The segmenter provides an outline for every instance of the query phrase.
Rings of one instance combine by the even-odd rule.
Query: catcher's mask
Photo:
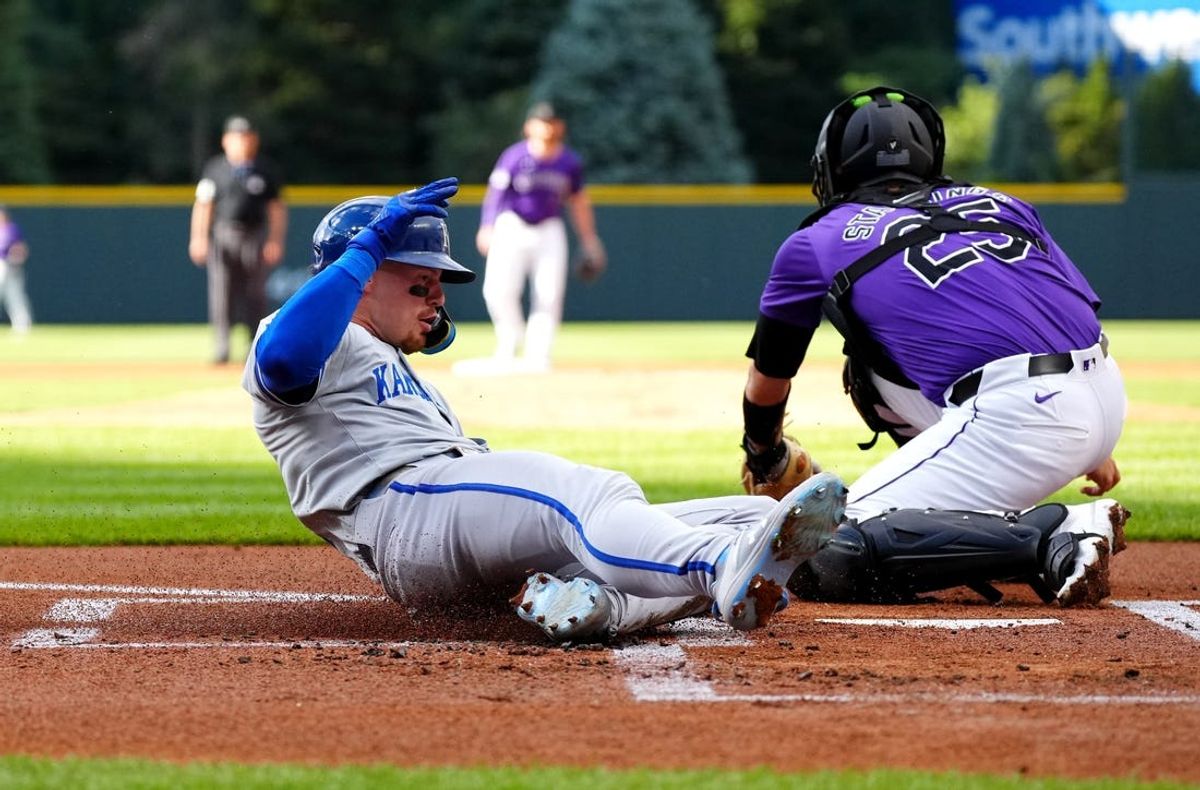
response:
[[[855,94],[836,106],[827,116],[820,131],[812,160],[814,175],[812,190],[822,208],[838,201],[855,188],[889,180],[901,180],[921,183],[941,177],[944,160],[945,138],[943,121],[930,103],[915,94],[883,85]]]
[[[452,284],[470,283],[477,275],[451,257],[448,229],[444,220],[436,217],[416,217],[400,240],[400,249],[392,251],[387,260],[442,270],[442,282]],[[383,196],[365,196],[343,202],[330,211],[317,226],[313,238],[313,262],[310,269],[313,274],[318,273],[343,254],[351,238],[375,218],[390,198]]]

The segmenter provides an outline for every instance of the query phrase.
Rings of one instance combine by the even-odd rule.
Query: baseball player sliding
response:
[[[1122,379],[1096,315],[1100,300],[1027,203],[994,189],[951,181],[942,171],[945,142],[942,121],[931,105],[908,91],[878,87],[851,96],[828,114],[815,145],[813,190],[821,206],[779,248],[760,301],[759,320],[747,354],[753,361],[744,392],[745,483],[749,491],[789,489],[780,479],[808,468],[802,453],[781,431],[793,379],[823,312],[846,339],[846,386],[870,428],[890,434],[901,447],[851,485],[846,512],[853,520],[792,579],[794,592],[831,598],[891,597],[954,583],[971,585],[994,598],[989,582],[1014,576],[1030,578],[1046,599],[1069,604],[1097,602],[1108,594],[1108,557],[1123,547],[1122,529],[1128,512],[1110,498],[1082,506],[1029,508],[1081,475],[1092,481],[1082,492],[1100,497],[1121,478],[1112,454],[1123,426],[1126,401]],[[1009,513],[1008,517],[962,512],[975,510]],[[1039,556],[1048,565],[1031,574]]]
[[[452,343],[456,332],[446,308],[446,286],[473,281],[475,274],[451,258],[444,216],[458,181],[447,178],[396,196],[356,198],[331,210],[314,233],[314,277],[259,326],[242,383],[253,399],[255,430],[280,467],[293,511],[304,524],[355,561],[396,600],[427,611],[491,593],[512,595],[517,614],[557,640],[603,637],[712,609],[738,630],[763,626],[788,601],[783,587],[799,563],[826,542],[843,515],[845,488],[831,473],[813,476],[778,502],[763,496],[735,496],[652,507],[628,476],[534,452],[495,452],[465,435],[449,404],[409,361],[414,352],[435,353]]]

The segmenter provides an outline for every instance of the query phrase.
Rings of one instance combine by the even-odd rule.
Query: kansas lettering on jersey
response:
[[[350,324],[325,365],[314,396],[301,405],[284,404],[263,388],[256,372],[256,362],[252,351],[241,383],[253,398],[254,423],[258,435],[280,467],[293,512],[306,526],[327,537],[344,529],[346,516],[366,493],[390,479],[401,467],[450,452],[473,453],[482,451],[477,443],[464,436],[459,421],[437,389],[417,376],[402,353],[355,324]],[[260,326],[258,335],[270,323],[270,316]]]
[[[905,249],[854,284],[850,304],[903,372],[934,402],[940,402],[945,389],[963,375],[995,359],[1022,353],[1052,353],[1088,347],[1097,341],[1101,329],[1095,313],[1101,301],[1067,255],[1055,244],[1032,206],[1004,193],[974,185],[954,185],[932,191],[930,201],[974,221],[998,220],[1016,225],[1045,242],[1045,251],[1021,239],[983,232],[945,234],[927,243]],[[914,228],[920,215],[913,208],[846,203],[835,208],[814,224],[792,234],[778,250],[759,304],[763,315],[799,326],[816,327],[821,320],[821,303],[836,273],[879,245]]]
[[[403,395],[421,397],[428,401],[432,402],[432,398],[428,394],[409,373],[401,369],[397,363],[389,363],[385,362],[371,369],[376,385],[376,403],[381,404],[390,399]]]

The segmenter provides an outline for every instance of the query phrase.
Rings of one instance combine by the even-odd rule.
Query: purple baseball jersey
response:
[[[539,160],[530,152],[528,144],[523,141],[511,145],[501,154],[490,176],[482,210],[481,225],[490,226],[502,211],[511,210],[527,223],[534,224],[559,215],[564,201],[583,187],[583,169],[581,161],[574,151],[564,146],[556,156],[547,160]]]
[[[991,361],[1022,353],[1053,353],[1089,347],[1099,340],[1098,296],[1064,252],[1052,240],[1033,207],[1016,198],[984,187],[956,185],[933,190],[930,201],[972,220],[999,220],[1018,226],[1044,242],[1046,252],[1025,241],[1000,234],[976,233],[949,234],[900,252],[853,284],[850,306],[901,369],[931,401],[941,403],[945,389],[967,373]],[[762,314],[801,327],[816,327],[821,319],[821,303],[836,273],[877,246],[913,228],[914,209],[849,203],[835,207],[816,223],[791,235],[778,250],[760,301]]]
[[[12,247],[23,239],[19,226],[15,222],[10,221],[0,224],[0,259],[7,258]]]

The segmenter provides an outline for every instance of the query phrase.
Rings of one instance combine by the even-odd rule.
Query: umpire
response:
[[[258,157],[259,134],[245,117],[233,116],[226,121],[221,142],[223,153],[210,159],[197,186],[191,221],[189,255],[194,264],[207,267],[209,319],[215,334],[214,364],[229,362],[231,324],[236,321],[245,325],[252,338],[267,310],[265,286],[269,270],[282,261],[287,217],[286,208],[281,198],[282,180],[275,169]]]

